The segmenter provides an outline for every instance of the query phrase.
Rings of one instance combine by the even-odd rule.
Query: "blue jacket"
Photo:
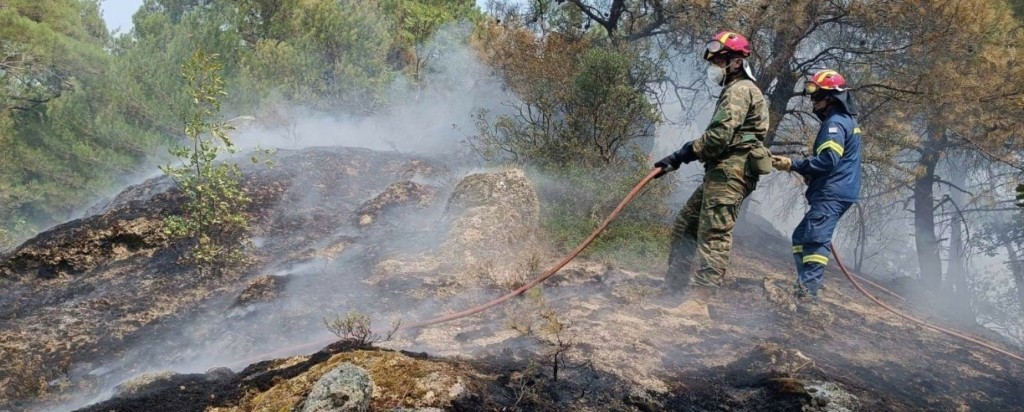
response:
[[[822,123],[813,148],[813,156],[793,161],[791,170],[799,173],[807,179],[808,185],[806,195],[807,201],[830,200],[853,202],[858,201],[861,185],[861,131],[854,117],[839,110],[833,110]]]

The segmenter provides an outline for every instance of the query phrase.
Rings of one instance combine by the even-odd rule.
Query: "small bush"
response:
[[[401,326],[401,320],[393,321],[389,330],[383,335],[376,333],[372,330],[372,321],[368,315],[357,312],[350,312],[344,316],[338,315],[332,319],[324,318],[323,321],[328,330],[343,340],[350,340],[364,346],[379,342],[391,340]]]
[[[557,381],[559,377],[559,371],[566,366],[565,354],[572,350],[575,344],[574,339],[568,331],[569,324],[559,319],[556,311],[549,306],[540,288],[536,288],[527,292],[525,296],[526,303],[522,301],[518,307],[506,312],[509,319],[509,327],[524,336],[532,338],[543,347],[540,364],[550,366],[552,373],[552,380]]]
[[[661,119],[658,107],[647,93],[648,85],[663,74],[647,57],[642,49],[624,45],[617,46],[586,41],[570,41],[558,36],[545,37],[539,41],[531,36],[498,36],[492,48],[491,62],[506,78],[508,85],[518,97],[507,102],[510,110],[494,115],[483,109],[475,113],[476,134],[469,139],[469,143],[478,154],[490,161],[508,161],[545,167],[561,167],[567,165],[612,165],[630,156],[634,150],[651,142],[654,127]]]

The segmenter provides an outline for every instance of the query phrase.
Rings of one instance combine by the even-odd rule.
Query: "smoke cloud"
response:
[[[280,299],[259,305],[236,305],[236,292],[209,302],[205,311],[160,336],[145,336],[115,361],[74,372],[91,376],[103,383],[97,391],[75,395],[73,400],[50,409],[56,411],[71,410],[112,397],[116,386],[136,376],[156,372],[200,373],[217,366],[245,367],[257,354],[332,338],[322,319],[355,311],[371,316],[375,330],[385,329],[393,319],[410,317],[401,311],[415,310],[416,317],[427,317],[448,308],[475,302],[476,295],[448,299],[443,304],[427,300],[412,308],[408,296],[379,294],[364,280],[373,269],[364,265],[362,245],[355,245],[334,259],[316,259],[295,265],[284,262],[269,262],[262,272],[287,282]],[[473,26],[469,24],[454,24],[443,28],[428,42],[419,47],[419,52],[430,59],[419,84],[401,77],[389,88],[389,107],[372,116],[358,116],[347,113],[314,113],[303,108],[291,108],[285,115],[288,121],[273,127],[261,127],[259,118],[231,134],[240,149],[270,148],[288,150],[327,146],[363,148],[453,159],[452,154],[467,154],[462,140],[474,130],[472,111],[482,108],[500,114],[511,95],[502,88],[502,82],[474,54],[467,44]],[[369,243],[389,245],[395,251],[413,254],[427,251],[427,245],[438,245],[444,202],[435,202],[436,206],[389,225],[414,229],[415,239],[410,239],[410,231],[389,232],[393,239],[370,239]],[[442,197],[452,184],[443,177],[419,178],[417,182],[438,186]],[[343,226],[321,246],[329,246],[330,241],[358,235],[357,227]],[[458,162],[448,165],[451,175],[462,176],[476,169],[473,164]],[[278,352],[275,357],[314,351],[320,347]],[[302,200],[311,204],[321,199],[308,197]],[[258,248],[265,240],[253,239]]]

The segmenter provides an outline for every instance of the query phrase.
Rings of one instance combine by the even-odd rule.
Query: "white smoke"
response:
[[[302,108],[293,108],[284,114],[285,124],[271,128],[261,127],[240,130],[236,137],[236,143],[243,149],[257,146],[290,149],[323,146],[359,147],[385,151],[393,150],[405,153],[452,153],[461,149],[462,134],[472,132],[474,127],[471,115],[474,110],[484,108],[500,111],[507,96],[501,89],[501,82],[474,54],[467,44],[472,27],[469,23],[450,25],[440,29],[430,41],[416,48],[420,58],[427,62],[422,71],[423,81],[418,84],[405,77],[401,77],[391,85],[387,97],[388,107],[375,115],[367,116],[344,113],[314,113]]]
[[[71,410],[106,399],[113,395],[115,386],[133,377],[152,372],[202,373],[213,367],[231,365],[237,369],[251,363],[254,355],[304,343],[322,341],[333,336],[324,326],[322,318],[357,310],[372,317],[375,329],[384,327],[398,315],[393,310],[403,305],[387,304],[392,297],[373,294],[363,280],[366,271],[350,267],[351,261],[343,257],[333,261],[319,259],[293,266],[270,261],[271,267],[279,267],[269,275],[291,277],[282,298],[257,308],[232,306],[236,293],[207,302],[208,311],[162,335],[144,337],[117,359],[84,372],[99,379],[103,387],[88,394],[81,394],[51,410]],[[347,113],[316,113],[303,108],[291,108],[285,115],[288,121],[272,127],[260,126],[260,118],[239,128],[232,136],[240,149],[267,148],[290,150],[326,146],[355,147],[412,154],[440,155],[446,157],[463,150],[465,136],[474,131],[473,111],[483,108],[495,113],[503,113],[511,94],[502,89],[502,81],[476,57],[467,44],[473,25],[461,23],[442,27],[430,41],[418,47],[418,53],[429,62],[423,69],[421,83],[400,77],[391,87],[388,94],[389,106],[375,115],[358,116]],[[439,218],[441,211],[436,208],[401,224],[407,227],[430,228]],[[442,310],[440,305],[426,302],[417,308],[417,313],[426,316]],[[317,347],[275,353],[275,357],[315,351]],[[447,306],[469,303],[473,296],[446,301]],[[454,174],[462,175],[471,170],[471,166],[454,165]],[[340,228],[336,236],[346,236],[345,229]],[[422,243],[436,244],[436,238]],[[250,316],[255,309],[260,316]]]

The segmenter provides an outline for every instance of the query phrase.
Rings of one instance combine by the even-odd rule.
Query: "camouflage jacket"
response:
[[[706,164],[717,163],[730,155],[747,138],[752,137],[763,142],[769,128],[769,118],[768,105],[760,89],[749,79],[738,77],[726,84],[716,105],[715,113],[705,132],[693,144],[694,151],[700,160]]]

